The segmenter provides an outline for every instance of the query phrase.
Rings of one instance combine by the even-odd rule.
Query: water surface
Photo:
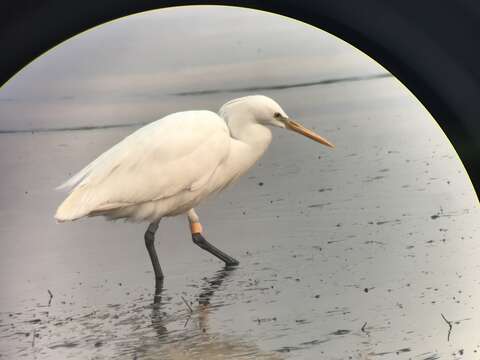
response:
[[[88,32],[32,63],[0,91],[0,285],[0,359],[32,358],[37,359],[226,359],[471,359],[478,356],[480,323],[479,246],[480,209],[471,184],[453,148],[429,114],[402,85],[371,59],[326,33],[280,17],[241,9],[196,7],[148,13],[104,26],[103,30]],[[166,279],[159,303],[153,304],[154,280],[142,237],[147,225],[90,219],[57,225],[52,216],[65,195],[52,189],[136,128],[168,113],[191,108],[216,110],[227,100],[256,91],[275,98],[291,116],[337,144],[333,151],[300,136],[275,129],[273,144],[258,164],[236,184],[198,208],[207,239],[239,260],[241,265],[231,271],[192,243],[185,217],[163,220],[158,231],[157,248]]]

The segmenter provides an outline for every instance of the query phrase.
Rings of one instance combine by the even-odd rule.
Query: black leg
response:
[[[155,279],[155,295],[160,295],[163,286],[163,282],[164,276],[160,266],[157,254],[154,245],[155,237],[155,233],[159,225],[159,221],[151,223],[148,228],[144,235],[145,243],[148,252],[154,269]]]
[[[240,263],[235,259],[220,250],[205,240],[201,233],[192,233],[192,239],[195,244],[201,248],[205,250],[224,262],[228,266],[234,266]]]

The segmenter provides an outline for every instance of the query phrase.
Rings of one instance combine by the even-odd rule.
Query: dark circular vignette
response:
[[[407,0],[400,2],[386,3],[380,0],[339,0],[334,2],[327,0],[305,1],[300,2],[292,0],[261,1],[245,0],[230,1],[140,0],[135,1],[117,0],[105,0],[74,2],[55,0],[38,1],[19,0],[14,2],[1,2],[0,7],[0,42],[2,49],[0,60],[0,84],[4,83],[31,61],[53,47],[75,35],[105,22],[136,13],[165,7],[191,5],[225,5],[245,7],[272,12],[299,20],[329,32],[361,50],[378,62],[399,79],[423,103],[445,132],[457,151],[469,175],[478,195],[480,191],[480,150],[480,125],[477,103],[480,98],[480,49],[475,45],[480,37],[480,2],[473,0],[459,0],[453,3],[433,0]]]

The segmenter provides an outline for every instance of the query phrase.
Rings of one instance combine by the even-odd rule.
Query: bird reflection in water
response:
[[[155,285],[155,291],[153,299],[151,321],[152,319],[152,327],[155,331],[160,339],[166,334],[169,333],[165,325],[165,314],[162,310],[162,293],[164,289],[164,283],[163,278],[161,281],[157,281]]]
[[[244,336],[236,335],[233,328],[231,334],[210,332],[209,327],[209,315],[227,303],[221,302],[212,302],[212,298],[227,278],[231,277],[235,271],[235,267],[225,267],[206,279],[197,298],[199,302],[186,309],[189,313],[186,319],[183,331],[168,332],[167,325],[171,322],[169,314],[165,312],[163,308],[168,302],[164,296],[163,287],[158,287],[155,294],[151,318],[152,324],[162,345],[161,354],[164,359],[178,360],[195,359],[225,359],[237,356],[247,359],[265,359],[278,360],[283,359],[279,353],[262,351],[254,344],[245,340]]]
[[[215,292],[222,284],[225,279],[233,274],[235,267],[226,266],[218,271],[210,278],[205,278],[205,282],[201,289],[201,292],[198,296],[198,313],[199,319],[202,318],[202,313],[205,314],[209,309],[211,299]],[[163,305],[167,304],[163,300],[162,302],[164,293],[164,283],[163,281],[157,282],[153,299],[152,312],[152,326],[156,331],[159,337],[163,337],[167,331],[166,326],[166,318],[167,314],[163,310]],[[188,322],[192,314],[187,319]]]

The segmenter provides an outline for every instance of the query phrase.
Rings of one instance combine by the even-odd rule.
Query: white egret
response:
[[[269,126],[284,128],[301,134],[329,147],[335,147],[329,141],[291,119],[274,100],[262,95],[254,95],[231,100],[222,106],[218,114],[206,110],[180,112],[168,115],[139,129],[108,150],[59,187],[72,189],[70,193],[57,210],[55,217],[58,221],[70,221],[85,217],[102,215],[110,219],[125,219],[137,222],[148,221],[149,225],[144,237],[146,246],[154,269],[157,290],[161,285],[163,275],[154,246],[154,236],[160,221],[164,217],[187,214],[193,242],[229,265],[237,265],[238,261],[216,248],[204,239],[199,218],[194,209],[205,198],[220,191],[244,174],[263,154],[271,142],[272,135]]]

